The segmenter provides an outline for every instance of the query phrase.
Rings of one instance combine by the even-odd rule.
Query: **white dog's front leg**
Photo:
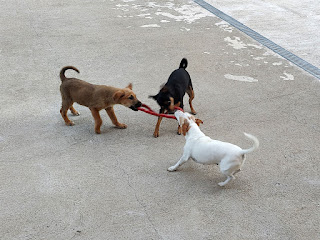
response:
[[[180,166],[189,160],[189,156],[190,158],[189,154],[185,154],[185,152],[180,159],[175,165],[168,168],[168,172],[169,170],[170,172],[174,171]]]

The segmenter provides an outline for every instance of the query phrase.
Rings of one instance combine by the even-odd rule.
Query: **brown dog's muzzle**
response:
[[[137,108],[142,106],[142,104],[139,100],[135,105],[130,106],[129,108],[135,111],[139,111],[138,110]]]

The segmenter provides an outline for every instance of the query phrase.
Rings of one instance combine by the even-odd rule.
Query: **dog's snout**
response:
[[[139,101],[138,101],[135,106],[136,107],[141,107],[142,105],[143,104]]]
[[[171,114],[174,113],[175,110],[173,106],[173,108],[171,107],[170,106],[167,110],[169,111],[167,112]]]
[[[142,104],[139,100],[138,102],[131,106],[129,108],[135,111],[138,111],[138,108],[142,106]]]

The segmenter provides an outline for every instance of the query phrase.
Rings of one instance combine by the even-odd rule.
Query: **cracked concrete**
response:
[[[319,156],[320,84],[318,80],[288,62],[190,1],[164,1],[148,2],[140,0],[46,1],[37,2],[29,0],[21,2],[9,1],[0,3],[0,64],[1,97],[0,134],[0,235],[2,240],[23,239],[247,239],[317,239],[320,234],[318,226],[320,201]],[[115,111],[119,121],[127,124],[129,128],[121,130],[113,127],[105,112],[101,112],[103,122],[101,135],[94,134],[94,123],[89,109],[75,104],[81,115],[69,117],[76,123],[71,127],[65,126],[60,114],[59,71],[64,65],[73,65],[80,70],[80,75],[70,71],[65,74],[95,83],[124,87],[131,81],[139,99],[157,110],[157,104],[147,96],[158,92],[159,87],[179,64],[183,56],[189,60],[188,70],[193,81],[195,93],[194,107],[203,122],[202,131],[213,138],[234,143],[245,148],[251,144],[242,136],[244,131],[258,136],[261,148],[248,156],[242,172],[237,175],[237,179],[222,189],[216,184],[224,178],[216,166],[203,166],[190,161],[173,173],[167,172],[167,168],[176,162],[182,153],[184,137],[176,135],[177,122],[166,118],[161,125],[159,139],[152,136],[156,121],[155,117],[116,105]],[[252,78],[258,81],[241,81]],[[185,101],[186,111],[190,110]],[[291,80],[283,80],[289,76]]]

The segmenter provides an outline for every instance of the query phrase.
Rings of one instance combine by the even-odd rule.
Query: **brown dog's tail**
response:
[[[77,72],[78,73],[80,73],[78,69],[72,66],[65,66],[67,67],[63,67],[60,72],[60,78],[62,82],[66,80],[67,79],[69,79],[65,77],[65,71],[69,69],[71,69]]]

